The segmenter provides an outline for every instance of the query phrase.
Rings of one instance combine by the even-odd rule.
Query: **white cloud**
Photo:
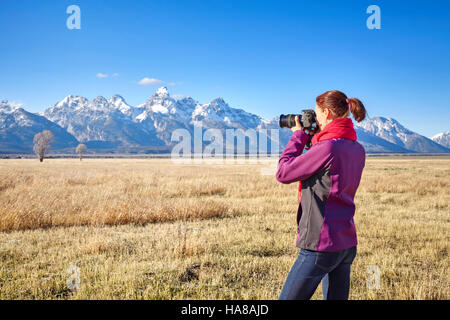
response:
[[[146,78],[141,79],[137,84],[145,86],[149,85],[162,84],[165,82],[163,81],[158,79],[150,78],[144,77]]]
[[[96,76],[98,77],[96,78],[106,78],[109,76],[107,74],[99,73],[98,72]]]
[[[111,76],[114,77],[118,77],[120,75],[117,73],[115,73]]]

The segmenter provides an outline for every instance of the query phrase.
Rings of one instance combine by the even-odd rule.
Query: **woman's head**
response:
[[[366,113],[365,107],[359,99],[355,98],[348,98],[343,92],[336,90],[328,91],[320,95],[316,99],[316,105],[315,110],[317,118],[317,121],[321,130],[329,123],[335,119],[348,117],[350,112],[352,113],[355,120],[359,122],[365,119]]]

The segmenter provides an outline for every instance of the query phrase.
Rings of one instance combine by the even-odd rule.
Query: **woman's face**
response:
[[[330,116],[331,116],[330,110],[328,108],[324,108],[323,111],[316,103],[315,109],[316,117],[320,130],[323,130],[328,123],[331,122]]]

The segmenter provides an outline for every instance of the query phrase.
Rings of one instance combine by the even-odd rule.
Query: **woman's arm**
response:
[[[281,155],[278,164],[278,169],[276,174],[276,178],[279,182],[287,184],[298,181],[307,179],[314,174],[322,170],[331,164],[332,155],[330,142],[324,141],[313,146],[304,154],[302,154],[304,147],[308,140],[309,136],[302,130],[296,130],[293,134],[285,149]]]

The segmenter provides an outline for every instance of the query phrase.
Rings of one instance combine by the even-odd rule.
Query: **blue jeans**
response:
[[[297,258],[288,275],[279,298],[279,300],[305,300],[311,298],[320,282],[322,280],[323,296],[325,300],[330,300],[334,299],[341,300],[348,300],[350,281],[350,267],[356,255],[356,246],[351,248],[340,251],[332,252],[323,252],[301,249]]]

